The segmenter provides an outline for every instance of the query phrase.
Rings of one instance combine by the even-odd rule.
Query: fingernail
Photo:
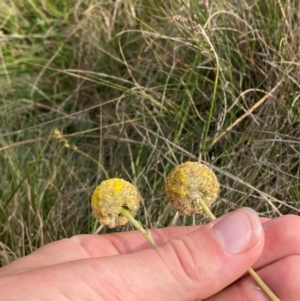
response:
[[[253,245],[261,235],[262,227],[258,216],[256,212],[249,208],[243,208],[230,214],[224,218],[219,222],[213,226],[212,230],[213,229],[215,236],[220,244],[228,253],[235,254],[242,253]]]

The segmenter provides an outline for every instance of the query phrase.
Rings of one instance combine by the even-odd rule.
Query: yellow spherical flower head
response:
[[[187,215],[193,215],[205,211],[205,212],[211,220],[217,219],[211,212],[208,207],[217,199],[220,187],[218,180],[213,171],[205,165],[194,162],[186,162],[176,167],[170,174],[167,179],[166,186],[166,194],[172,206],[182,214]],[[264,292],[269,296],[271,301],[281,301],[257,274],[251,267],[248,271],[253,278]]]
[[[128,219],[120,214],[122,209],[126,209],[130,211],[131,215],[134,217],[138,211],[139,205],[141,198],[139,193],[136,187],[130,183],[122,179],[114,178],[102,182],[99,186],[97,186],[92,196],[91,205],[92,205],[93,213],[95,217],[101,224],[109,226],[111,228],[124,225],[128,222]]]
[[[178,210],[181,214],[188,215],[194,215],[203,211],[202,207],[199,203],[200,198],[202,200],[209,206],[217,199],[219,192],[220,186],[216,176],[210,168],[197,162],[185,162],[174,169],[167,178],[166,185],[166,191],[167,197],[174,209]]]

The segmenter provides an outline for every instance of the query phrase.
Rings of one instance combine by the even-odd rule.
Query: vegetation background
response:
[[[91,213],[90,198],[95,186],[109,177],[120,177],[132,182],[139,188],[144,200],[138,219],[148,227],[204,223],[208,220],[201,216],[186,218],[175,213],[167,203],[164,191],[165,178],[175,165],[188,160],[203,160],[215,170],[221,184],[221,194],[211,210],[218,216],[242,206],[250,206],[264,216],[275,217],[288,213],[299,214],[300,208],[300,104],[300,52],[299,48],[300,22],[300,2],[296,0],[220,0],[208,1],[184,0],[1,0],[0,6],[0,264],[3,265],[51,241],[81,233],[99,233],[131,230],[131,226],[111,230],[98,225]]]

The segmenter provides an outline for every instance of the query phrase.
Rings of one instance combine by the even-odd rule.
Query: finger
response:
[[[298,284],[300,279],[299,269],[300,263],[300,236],[299,238],[300,228],[299,217],[292,215],[286,215],[263,223],[263,227],[265,234],[265,243],[263,253],[253,267],[272,290],[283,300],[294,300],[294,296],[300,296],[300,288]],[[247,300],[268,301],[269,299],[258,289],[256,284],[250,276],[245,273],[246,277],[226,289],[213,298],[208,299],[207,301],[232,300]],[[283,281],[287,285],[282,285]]]
[[[101,235],[85,234],[73,236],[71,239],[64,239],[50,243],[42,247],[31,254],[15,261],[6,266],[0,270],[0,276],[19,273],[74,260],[117,255],[135,252],[147,249],[152,247],[145,239],[139,231],[131,231],[129,232],[125,232],[105,234]],[[162,246],[170,240],[179,238],[192,232],[202,227],[200,224],[196,226],[185,226],[171,227],[159,229],[151,229],[151,233],[158,245]],[[266,218],[260,218],[261,222],[265,222]]]
[[[134,231],[99,235],[78,235],[71,238],[79,243],[81,247],[85,249],[91,257],[99,257],[117,255],[123,254],[127,254],[153,248],[153,247],[145,238],[138,230]],[[199,226],[171,227],[167,228],[157,229],[151,229],[150,231],[151,235],[154,239],[158,246],[162,246],[170,240],[178,238],[193,232],[201,227],[201,225]]]
[[[131,231],[129,232],[113,233],[100,235],[86,234],[78,235],[74,236],[70,239],[64,239],[50,243],[42,247],[31,254],[15,261],[0,270],[0,276],[19,273],[74,260],[97,257],[110,256],[131,253],[147,249],[152,247],[144,238],[139,231]],[[155,240],[159,246],[163,245],[170,240],[178,238],[188,234],[202,226],[200,224],[195,226],[185,226],[171,227],[159,229],[151,229],[151,233]],[[271,219],[264,218],[260,218],[261,222],[265,222]]]
[[[254,266],[255,269],[259,269],[288,256],[295,255],[300,255],[300,226],[299,217],[294,215],[286,215],[269,221],[263,224],[263,228],[265,233],[265,243],[263,252],[261,256]]]
[[[264,280],[271,289],[280,299],[282,301],[298,300],[300,293],[300,285],[299,287],[300,279],[299,269],[300,263],[300,255],[292,255],[284,258],[258,271],[259,276]],[[231,285],[214,296],[204,300],[207,301],[222,301],[220,300],[243,301],[253,300],[260,301],[269,301],[270,299],[259,289],[257,285],[251,277],[248,276]]]
[[[72,239],[76,240],[88,253],[92,257],[98,257],[125,254],[145,250],[153,247],[152,246],[139,231],[129,231],[131,232],[111,233],[112,234],[94,235],[86,234],[73,236]],[[179,238],[193,232],[204,225],[197,225],[195,226],[181,226],[158,229],[151,229],[151,234],[158,245],[161,246],[173,239]],[[271,219],[262,217],[264,218],[260,218],[261,224],[268,221]]]
[[[227,215],[180,238],[171,240],[162,247],[155,249],[150,249],[126,255],[97,258],[71,262],[46,268],[47,271],[51,271],[52,278],[47,277],[47,283],[50,287],[59,286],[55,289],[67,295],[65,283],[72,283],[73,293],[78,299],[82,299],[83,280],[90,291],[105,300],[171,300],[177,301],[204,299],[216,293],[231,283],[243,274],[259,257],[263,247],[264,236],[259,219],[253,210],[244,208]],[[34,279],[41,279],[43,274],[41,270],[25,274],[21,282],[23,293],[27,291],[29,283],[35,283]]]
[[[29,255],[16,260],[0,269],[0,277],[3,276],[12,275],[38,269],[56,264],[85,258],[89,258],[89,255],[85,249],[81,247],[76,241],[69,239],[63,239],[58,241],[50,243],[40,248]]]
[[[264,217],[260,217],[261,224],[262,223],[263,223],[267,222],[271,220],[271,218]]]
[[[64,239],[47,244],[29,255],[19,259],[0,269],[0,276],[11,275],[27,271],[38,269],[56,264],[81,259],[85,259],[95,257],[100,257],[117,255],[135,252],[149,248],[153,248],[153,246],[149,244],[139,231],[132,231],[128,232],[115,233],[100,235],[93,235],[89,234],[85,235],[79,235],[75,236],[70,239]],[[177,238],[192,232],[199,228],[201,226],[192,226],[188,227],[175,227],[150,230],[158,245],[162,245],[171,239]]]

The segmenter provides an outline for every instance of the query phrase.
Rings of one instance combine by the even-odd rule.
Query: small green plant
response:
[[[172,206],[182,214],[187,215],[193,215],[197,213],[201,213],[204,211],[211,221],[217,219],[210,210],[209,208],[216,200],[218,196],[220,187],[217,177],[211,169],[205,165],[197,162],[186,162],[176,167],[173,171],[172,171],[167,179],[166,186],[166,194]],[[273,301],[281,301],[264,282],[254,270],[251,267],[248,271],[249,273],[261,288]]]

